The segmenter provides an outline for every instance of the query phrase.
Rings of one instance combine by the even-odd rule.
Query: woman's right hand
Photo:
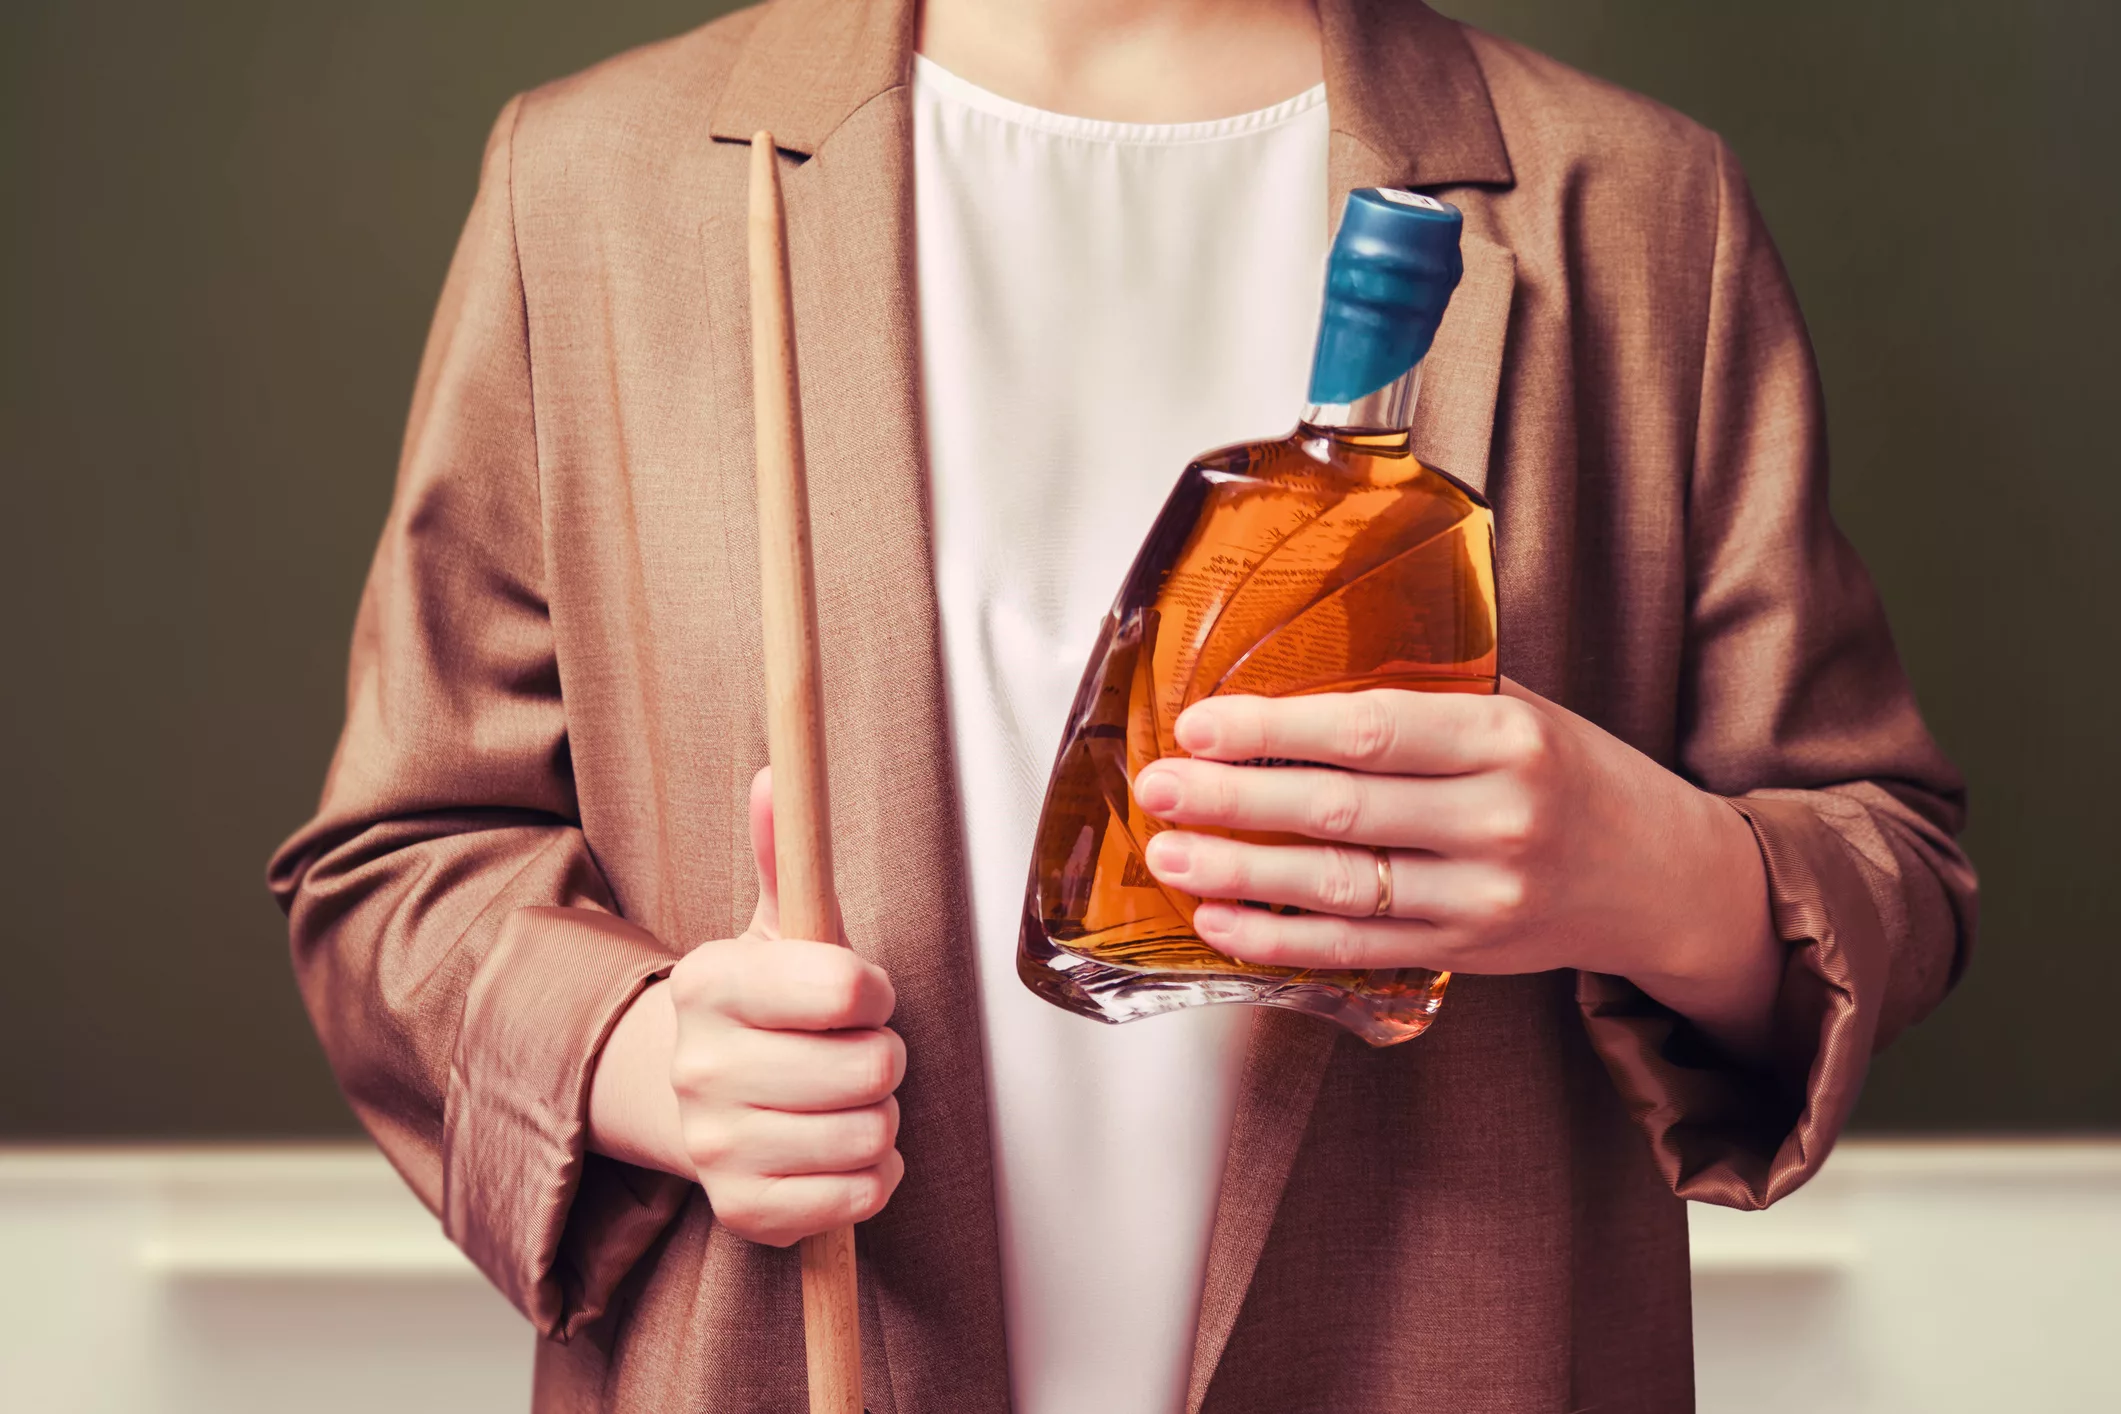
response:
[[[896,1001],[887,973],[835,942],[784,939],[779,935],[769,774],[762,769],[751,786],[749,825],[761,883],[759,904],[743,936],[701,944],[678,963],[667,981],[647,988],[615,1025],[591,1082],[589,1147],[608,1156],[698,1179],[719,1222],[745,1238],[777,1246],[876,1214],[904,1175],[896,1140],[900,1110],[893,1094],[905,1071],[905,1046],[886,1024]]]

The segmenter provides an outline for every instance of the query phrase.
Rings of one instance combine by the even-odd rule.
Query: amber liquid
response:
[[[1449,974],[1418,969],[1331,971],[1270,968],[1235,960],[1202,942],[1190,926],[1197,899],[1156,882],[1142,856],[1146,842],[1167,825],[1133,802],[1132,779],[1150,761],[1181,753],[1171,733],[1182,710],[1218,693],[1284,696],[1381,688],[1490,693],[1498,682],[1492,512],[1476,493],[1414,459],[1405,433],[1300,426],[1286,439],[1223,449],[1190,465],[1162,511],[1108,617],[1076,698],[1040,818],[1019,954],[1019,972],[1033,991],[1070,1010],[1116,1022],[1200,1003],[1242,1001],[1290,1007],[1335,1019],[1378,1045],[1407,1040],[1424,1030],[1440,1006]]]

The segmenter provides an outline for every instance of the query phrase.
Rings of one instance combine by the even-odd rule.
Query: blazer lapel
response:
[[[894,1024],[906,1038],[909,1071],[900,1093],[907,1178],[884,1213],[858,1231],[867,1307],[879,1338],[865,1347],[865,1381],[872,1410],[1006,1409],[1008,1400],[988,1115],[953,760],[943,690],[919,385],[910,102],[911,5],[903,0],[776,0],[764,12],[711,119],[712,136],[727,144],[768,128],[781,150],[814,539],[838,883],[850,938],[893,976],[900,1001]],[[737,351],[721,381],[728,407],[749,409],[747,336],[721,339]],[[719,259],[743,265],[740,229]]]
[[[1329,222],[1337,224],[1346,192],[1365,186],[1507,185],[1513,178],[1483,78],[1458,26],[1422,5],[1388,4],[1381,0],[1320,0],[1332,134],[1328,168]],[[1210,1244],[1188,1394],[1187,1414],[1199,1414],[1248,1292],[1336,1044],[1349,1044],[1335,1026],[1297,1014],[1262,1008],[1254,1017]],[[1425,364],[1413,436],[1414,453],[1426,462],[1484,491],[1514,277],[1514,259],[1508,250],[1468,230],[1462,240],[1466,271]]]
[[[1187,1414],[1198,1414],[1247,1293],[1340,1030],[1331,1024],[1298,1013],[1262,1008],[1254,1013],[1208,1255],[1188,1391]]]
[[[1462,239],[1464,274],[1424,365],[1412,436],[1413,453],[1425,464],[1448,473],[1477,491],[1486,492],[1489,461],[1514,284],[1514,255],[1507,249],[1467,229]]]

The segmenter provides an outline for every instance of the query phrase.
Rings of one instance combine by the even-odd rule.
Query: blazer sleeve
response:
[[[1727,1061],[1677,1017],[1619,978],[1584,974],[1577,993],[1593,1042],[1651,1143],[1663,1174],[1682,1198],[1759,1209],[1802,1185],[1822,1164],[1852,1110],[1873,1053],[1936,1006],[1964,970],[1975,927],[1977,879],[1954,839],[1965,817],[1962,781],[1928,734],[1898,660],[1876,589],[1829,514],[1824,416],[1810,345],[1787,277],[1734,162],[1718,142],[1720,200],[1687,531],[1689,602],[1680,720],[1679,769],[1746,816],[1762,854],[1773,924],[1787,952],[1769,1067],[1750,1071]]]
[[[268,882],[288,915],[294,971],[314,1026],[352,1108],[448,1234],[544,1335],[564,1337],[599,1315],[617,1284],[678,1211],[690,1185],[584,1153],[587,1086],[603,1040],[631,1000],[675,960],[657,939],[621,918],[579,824],[561,685],[547,603],[525,301],[514,236],[509,154],[517,104],[503,111],[485,153],[479,193],[450,268],[418,379],[393,502],[356,617],[344,726],[315,817],[279,849]]]

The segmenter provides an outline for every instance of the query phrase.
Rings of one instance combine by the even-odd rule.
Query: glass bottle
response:
[[[1020,936],[1018,974],[1035,993],[1068,1010],[1115,1023],[1194,1005],[1236,1001],[1286,1007],[1333,1019],[1378,1046],[1417,1037],[1439,1010],[1449,975],[1416,968],[1332,972],[1252,965],[1215,951],[1190,926],[1197,899],[1158,883],[1142,858],[1146,842],[1167,825],[1135,804],[1131,784],[1143,766],[1179,751],[1172,725],[1189,704],[1218,693],[1277,696],[1384,688],[1493,693],[1498,683],[1492,512],[1480,494],[1412,456],[1409,435],[1425,355],[1461,272],[1459,211],[1421,194],[1374,188],[1351,192],[1330,256],[1308,404],[1288,437],[1211,451],[1188,466],[1152,528],[1105,623],[1073,705],[1041,814]]]

